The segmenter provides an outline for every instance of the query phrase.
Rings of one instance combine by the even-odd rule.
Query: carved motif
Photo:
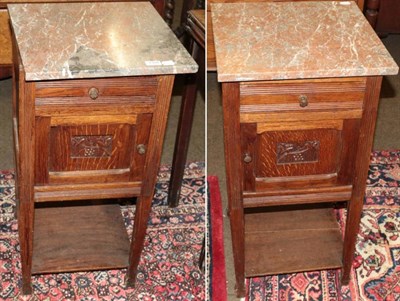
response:
[[[94,157],[110,157],[112,152],[112,140],[113,140],[111,135],[90,135],[86,136],[71,136],[71,158]]]
[[[277,164],[303,163],[312,162],[317,162],[319,157],[320,141],[307,141],[300,143],[277,143]]]

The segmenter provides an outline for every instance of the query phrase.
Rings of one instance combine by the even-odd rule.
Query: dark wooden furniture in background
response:
[[[199,88],[204,89],[204,76],[205,54],[205,10],[193,10],[188,13],[186,29],[190,39],[190,51],[193,57],[199,65],[199,72],[185,76],[185,86],[183,94],[176,138],[171,174],[168,197],[169,206],[176,207],[179,203],[179,199],[182,182],[189,144],[197,93]]]
[[[222,96],[224,131],[224,143],[229,211],[236,278],[236,291],[239,298],[246,294],[245,277],[251,277],[327,269],[342,268],[341,284],[348,284],[353,260],[365,189],[382,78],[381,74],[396,74],[399,69],[354,3],[315,2],[271,3],[213,4],[212,12],[218,69],[218,79],[222,84]],[[333,212],[335,201],[347,206],[347,220],[343,238]],[[350,37],[356,23],[359,32],[350,41],[342,37]],[[344,40],[355,48],[348,52],[349,45],[342,44]],[[285,26],[279,26],[279,20],[286,20]],[[268,22],[263,18],[262,14],[269,14]],[[328,11],[333,18],[325,18]],[[260,29],[250,32],[249,27]],[[298,26],[297,32],[290,30]],[[266,34],[264,28],[271,28]],[[375,62],[379,57],[379,67]],[[360,75],[359,68],[365,73]],[[343,49],[343,54],[336,49]]]
[[[273,2],[277,1],[281,2],[284,1],[288,2],[293,1],[298,1],[296,0],[208,0],[207,3],[207,71],[217,71],[217,64],[215,54],[215,49],[213,31],[213,27],[211,17],[211,10],[210,3],[223,3],[246,2]],[[364,4],[364,0],[354,0],[362,11]],[[319,1],[325,1],[321,0]],[[311,0],[314,1],[316,0]]]
[[[22,21],[29,20],[23,12],[31,12],[32,5],[9,7],[14,26],[20,27],[13,38],[13,115],[17,176],[18,221],[21,257],[23,294],[31,293],[31,274],[83,271],[116,268],[128,268],[127,285],[134,285],[147,227],[160,160],[174,77],[174,73],[194,73],[197,67],[193,60],[171,31],[167,29],[152,7],[146,3],[113,3],[112,9],[104,2],[92,11],[90,4],[75,4],[70,3],[63,5],[44,4],[35,8],[35,13],[30,15],[33,28]],[[96,56],[78,57],[82,69],[68,75],[64,75],[59,66],[60,60],[53,59],[54,64],[44,69],[42,63],[53,56],[54,48],[38,53],[42,45],[52,45],[59,43],[64,47],[76,42],[74,36],[85,31],[87,45],[99,46],[92,53],[109,52],[110,61],[117,60],[123,53],[144,52],[141,46],[148,52],[139,59],[126,55],[121,65],[104,70],[103,60],[96,61]],[[30,34],[45,24],[55,28],[59,26],[57,14],[66,14],[72,11],[70,22],[74,24],[84,16],[103,20],[92,26],[78,26],[64,35],[60,42],[55,30],[48,35]],[[130,243],[118,204],[110,200],[105,204],[99,201],[94,203],[90,200],[125,198],[137,197],[132,238]],[[108,42],[110,22],[121,30],[118,41]],[[139,12],[149,17],[138,25],[126,21]],[[128,30],[136,30],[137,40],[125,41],[121,37],[127,37]],[[162,42],[162,52],[147,50],[152,47],[158,50]],[[98,36],[98,32],[106,33],[104,39]],[[39,60],[31,60],[36,52]],[[164,59],[168,64],[159,68]],[[156,37],[166,38],[169,44]],[[41,38],[42,43],[31,42]],[[149,28],[154,35],[148,36]],[[113,52],[114,46],[119,51]]]
[[[385,36],[391,33],[400,33],[400,4],[398,0],[366,0],[365,5],[365,15],[367,19],[376,32],[381,36]]]
[[[185,38],[185,34],[187,25],[187,20],[189,16],[189,11],[194,10],[204,10],[205,8],[205,1],[203,0],[183,0],[181,13],[180,20],[180,24],[174,31],[176,35],[179,39]]]

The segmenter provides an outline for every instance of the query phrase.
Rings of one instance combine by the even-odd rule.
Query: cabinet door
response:
[[[36,184],[91,183],[141,181],[146,153],[149,133],[151,126],[152,114],[140,114],[136,115],[121,115],[109,116],[104,120],[87,120],[81,117],[71,117],[60,120],[46,120],[47,118],[36,118],[37,132],[36,141],[40,143],[37,148]]]
[[[265,123],[241,123],[241,143],[245,191],[260,191],[271,188],[301,188],[305,186],[312,186],[351,185],[351,171],[355,159],[354,130],[358,130],[359,122],[356,118],[355,120],[336,120],[304,122],[302,127],[295,123],[287,123],[284,128],[277,129]]]

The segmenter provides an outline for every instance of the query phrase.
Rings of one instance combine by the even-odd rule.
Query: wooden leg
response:
[[[224,143],[226,166],[227,188],[228,195],[229,211],[232,239],[232,243],[236,280],[236,293],[238,297],[244,297],[246,292],[245,287],[245,280],[244,273],[245,269],[244,262],[245,249],[244,242],[244,217],[242,197],[243,187],[241,157],[239,106],[239,83],[222,83],[222,90],[223,111],[224,119]]]
[[[200,254],[198,263],[199,269],[203,269],[204,268],[205,254],[205,237],[204,237],[202,242],[202,246]]]
[[[194,0],[184,0],[182,6],[181,14],[180,19],[180,25],[174,31],[175,35],[179,38],[177,39],[182,39],[184,40],[186,35],[185,34],[186,31],[185,28],[188,17],[188,12],[193,9],[195,8],[196,1]],[[184,42],[183,45],[186,45]]]
[[[32,252],[33,246],[33,203],[29,200],[21,200],[19,205],[18,222],[19,231],[20,251],[21,257],[22,279],[22,292],[24,295],[28,295],[32,293],[31,282]]]
[[[232,246],[234,259],[235,273],[236,278],[235,291],[238,298],[245,297],[246,293],[245,282],[245,275],[244,252],[245,254],[244,245],[244,229],[243,214],[243,210],[237,209],[232,209],[229,213],[230,219],[231,230],[232,242]]]
[[[163,1],[156,1],[154,2],[159,2],[160,4],[164,3],[164,13],[160,15],[164,16],[164,19],[166,23],[170,26],[171,26],[174,18],[175,2],[175,0],[165,0],[165,2]]]
[[[129,262],[129,266],[127,276],[127,286],[133,286],[135,285],[138,266],[140,259],[141,253],[143,249],[147,226],[148,221],[150,212],[153,195],[149,197],[141,197],[137,200],[135,216],[134,221],[134,226],[130,250]]]
[[[196,94],[196,90],[195,77],[194,75],[190,75],[187,81],[192,83],[187,84],[182,102],[175,144],[169,187],[168,200],[168,204],[170,207],[174,207],[178,206],[181,186],[182,182],[189,144],[194,112]]]
[[[157,96],[157,105],[153,114],[152,122],[148,144],[148,151],[146,155],[145,164],[141,192],[140,196],[137,201],[135,217],[129,257],[129,264],[127,278],[127,286],[135,286],[137,270],[143,246],[155,187],[160,161],[163,141],[165,132],[167,117],[167,113],[169,109],[171,94],[174,80],[174,76],[169,75],[167,76],[161,76],[159,80],[159,84]]]
[[[31,281],[32,262],[33,240],[34,216],[34,177],[35,129],[34,108],[34,94],[35,88],[34,83],[25,82],[24,73],[17,68],[12,69],[13,75],[13,117],[15,121],[17,116],[19,121],[15,144],[17,155],[17,173],[16,196],[19,201],[17,209],[18,221],[18,226],[20,249],[22,276],[22,294],[32,294]],[[19,102],[19,111],[15,106]],[[19,81],[15,80],[18,75]]]
[[[191,131],[193,122],[193,118],[196,100],[196,96],[198,85],[198,74],[191,74],[186,76],[185,85],[185,89],[183,94],[180,114],[175,144],[169,189],[168,198],[168,203],[170,207],[174,207],[178,206],[181,186],[182,182],[189,144]],[[192,40],[191,48],[193,57],[200,59],[197,54],[201,53],[197,44]]]
[[[355,165],[355,171],[352,195],[347,207],[348,208],[346,225],[344,242],[343,261],[343,269],[341,282],[345,285],[349,283],[351,269],[355,251],[355,247],[360,221],[362,211],[370,158],[370,153],[372,146],[380,91],[382,77],[373,77],[367,79],[367,89],[364,104],[364,109],[362,117]]]
[[[19,157],[17,169],[18,181],[17,186],[19,202],[18,207],[18,225],[21,260],[22,278],[22,294],[31,294],[32,290],[31,285],[32,256],[33,246],[34,210],[34,152],[35,135],[34,126],[34,84],[26,83],[20,74],[19,90],[18,88],[20,108],[18,112],[19,118]],[[14,90],[14,101],[19,99]],[[31,133],[29,136],[25,133]],[[15,79],[12,80],[16,84]]]
[[[348,285],[350,280],[350,275],[352,263],[354,257],[355,247],[357,236],[359,229],[359,225],[362,211],[363,197],[360,198],[355,196],[355,193],[353,192],[354,197],[352,197],[347,207],[348,213],[346,224],[345,241],[343,259],[343,267],[341,283],[344,285]],[[363,187],[365,188],[365,184]]]

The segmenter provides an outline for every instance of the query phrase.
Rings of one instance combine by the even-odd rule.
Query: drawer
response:
[[[109,79],[54,81],[45,81],[36,83],[35,96],[35,116],[76,116],[95,117],[101,115],[152,113],[156,102],[158,78],[154,76],[148,76],[144,77],[134,77]]]
[[[104,97],[117,96],[147,96],[156,94],[158,81],[156,76],[148,76],[146,77],[108,78],[91,80],[89,79],[82,79],[63,81],[44,81],[36,83],[35,97],[40,98],[65,97],[81,97],[91,99],[90,95],[90,91],[93,87],[99,91],[96,99],[100,99]]]
[[[302,112],[344,110],[362,110],[364,95],[366,87],[366,78],[343,78],[345,79],[300,80],[284,81],[262,82],[243,82],[240,86],[240,98],[241,112],[253,113],[258,112],[276,112],[295,111]]]
[[[150,108],[154,106],[157,92],[158,78],[154,76],[148,76],[146,77],[109,78],[90,80],[46,81],[36,83],[35,98],[36,115],[53,116],[57,114],[65,114],[69,115],[74,108],[78,111],[83,110],[82,113],[88,114],[86,112],[98,108],[104,113],[114,107],[118,107],[129,110],[130,113],[136,110],[131,106],[135,106],[139,109],[145,107]],[[151,112],[151,110],[146,111]]]

